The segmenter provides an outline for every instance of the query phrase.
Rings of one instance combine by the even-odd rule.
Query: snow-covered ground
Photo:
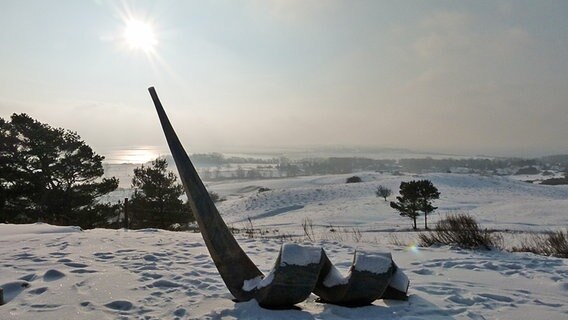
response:
[[[429,179],[441,190],[441,198],[436,202],[441,211],[429,220],[433,223],[446,212],[463,211],[471,213],[487,227],[502,229],[541,230],[567,226],[568,187],[534,185],[505,178],[450,174],[431,174],[416,176],[396,176],[362,172],[363,183],[345,184],[346,175],[341,175],[210,184],[209,188],[228,198],[218,206],[230,226],[244,226],[249,216],[256,227],[279,229],[281,233],[301,234],[302,219],[311,218],[316,230],[328,230],[317,236],[316,244],[323,247],[332,261],[345,273],[350,265],[354,249],[391,251],[396,262],[410,277],[409,301],[377,301],[369,307],[348,308],[315,302],[315,295],[299,305],[297,310],[264,310],[254,301],[235,303],[223,283],[198,233],[172,232],[157,230],[80,230],[74,227],[57,227],[44,224],[18,225],[0,224],[0,285],[4,290],[6,304],[0,307],[0,319],[304,319],[568,319],[568,260],[527,254],[492,251],[471,251],[448,247],[424,248],[397,246],[389,237],[390,232],[408,229],[410,221],[397,215],[384,200],[374,195],[377,185],[385,185],[396,193],[401,180]],[[282,242],[282,237],[247,238],[236,237],[243,248],[266,274],[271,268]],[[355,226],[363,232],[363,239],[330,236],[330,226]],[[272,190],[258,193],[260,185]]]
[[[537,185],[498,176],[482,176],[474,174],[457,174],[437,173],[417,175],[396,175],[367,172],[358,174],[364,182],[349,184],[345,183],[346,179],[354,174],[300,177],[292,179],[277,179],[229,183],[209,184],[208,188],[229,199],[217,205],[225,220],[238,226],[251,218],[256,226],[275,226],[297,230],[303,219],[310,218],[315,225],[330,226],[356,226],[363,231],[394,231],[410,227],[410,220],[401,217],[389,206],[389,202],[377,197],[375,193],[379,184],[389,188],[395,193],[388,200],[394,200],[402,180],[430,179],[441,193],[440,199],[433,203],[440,208],[428,219],[432,224],[447,213],[458,212],[468,212],[487,228],[527,231],[539,231],[568,226],[568,186],[553,186]],[[270,191],[258,193],[258,187],[270,188]]]

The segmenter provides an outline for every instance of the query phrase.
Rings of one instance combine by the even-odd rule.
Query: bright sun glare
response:
[[[126,23],[123,35],[125,41],[128,46],[132,49],[141,50],[145,52],[152,52],[154,48],[157,44],[157,41],[153,27],[151,23],[139,20],[133,19],[128,19]]]

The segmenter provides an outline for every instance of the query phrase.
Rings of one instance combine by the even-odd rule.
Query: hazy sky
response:
[[[77,131],[88,144],[101,154],[110,149],[146,145],[166,146],[147,88],[154,85],[181,139],[191,152],[201,152],[288,146],[343,145],[398,147],[443,152],[530,155],[568,153],[568,1],[360,1],[263,0],[237,1],[57,1],[0,0],[0,118],[22,111],[43,122]],[[126,16],[153,24],[157,43],[152,54],[129,48],[123,37]]]

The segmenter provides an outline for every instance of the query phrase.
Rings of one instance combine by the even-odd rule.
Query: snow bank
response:
[[[36,235],[54,233],[63,233],[80,232],[83,230],[79,227],[75,226],[58,226],[50,225],[45,223],[23,224],[16,224],[18,225],[0,223],[0,236],[3,237],[15,235]]]

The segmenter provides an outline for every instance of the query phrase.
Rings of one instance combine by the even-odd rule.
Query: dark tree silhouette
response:
[[[54,128],[38,121],[25,114],[12,114],[10,123],[0,118],[0,209],[3,220],[9,222],[25,222],[42,221],[54,224],[74,224],[82,227],[107,226],[109,216],[101,211],[94,210],[95,207],[102,208],[97,202],[97,198],[116,189],[118,185],[118,178],[101,179],[104,172],[102,164],[103,156],[98,155],[74,132],[59,128]],[[87,217],[91,221],[86,224],[82,223]]]
[[[428,180],[420,180],[416,181],[415,180],[407,182],[401,182],[400,189],[400,196],[396,196],[397,202],[390,202],[390,206],[399,212],[401,216],[406,216],[413,220],[413,229],[417,230],[416,218],[420,215],[420,211],[424,212],[425,220],[425,228],[428,229],[427,224],[427,216],[437,208],[432,206],[432,200],[438,199],[440,194],[435,186]]]
[[[416,219],[419,215],[418,208],[418,199],[417,190],[413,188],[406,182],[401,182],[400,189],[400,194],[402,195],[396,197],[397,201],[396,202],[392,201],[390,202],[390,206],[399,212],[400,215],[407,217],[413,220],[413,229],[416,230],[417,228]]]
[[[132,186],[136,191],[130,202],[130,210],[132,213],[131,222],[132,228],[142,228],[155,227],[164,229],[179,229],[189,222],[193,220],[193,216],[188,205],[183,203],[180,198],[184,192],[181,184],[177,183],[177,178],[173,172],[167,170],[167,162],[165,158],[159,158],[151,162],[150,166],[142,166],[134,169],[134,176],[132,180]]]
[[[428,229],[427,218],[430,213],[438,208],[432,205],[432,200],[439,199],[440,193],[430,180],[417,180],[417,185],[419,197],[419,210],[424,213],[425,225],[425,229]]]
[[[358,176],[354,176],[350,177],[346,179],[346,183],[358,183],[362,182],[362,179]]]
[[[386,202],[388,197],[392,195],[392,190],[384,186],[380,185],[379,185],[376,192],[377,197],[385,198],[384,199]]]

